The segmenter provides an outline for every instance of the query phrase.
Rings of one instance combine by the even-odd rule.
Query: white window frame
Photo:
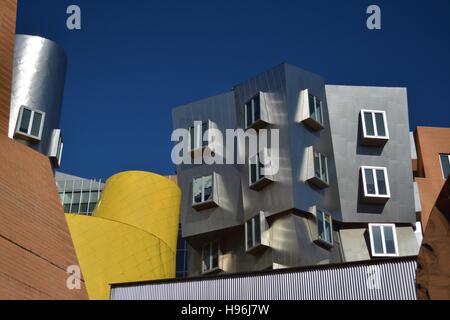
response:
[[[199,176],[193,178],[192,193],[192,206],[196,206],[207,203],[214,202],[215,182],[215,173]],[[205,200],[204,197],[205,182],[205,178],[209,177],[212,176],[212,198],[209,200]],[[197,203],[195,201],[195,195],[194,190],[195,180],[197,180],[198,179],[202,179],[202,201]]]
[[[250,219],[246,221],[245,226],[245,240],[246,250],[247,252],[252,250],[253,249],[262,245],[262,239],[263,227],[261,213],[259,213],[259,214]],[[248,222],[251,222],[251,235],[252,239],[251,244],[252,244],[249,248],[248,243],[249,232],[248,227]],[[259,229],[260,235],[259,239],[259,243],[256,242],[256,234],[255,229],[256,229],[255,225],[258,223],[260,227]]]
[[[389,132],[387,120],[386,111],[380,110],[376,110],[362,109],[360,113],[361,115],[361,119],[363,130],[363,134],[364,138],[379,139],[388,140],[389,138]],[[383,114],[383,120],[386,133],[386,134],[387,135],[383,136],[378,135],[378,127],[377,127],[375,114],[379,113],[378,114]],[[374,129],[375,135],[368,135],[367,133],[366,124],[365,120],[364,113],[371,113],[372,117],[372,122]]]
[[[258,94],[253,97],[244,104],[245,122],[245,128],[248,129],[252,127],[257,121],[261,120],[261,96],[259,92]],[[255,98],[258,97],[259,99],[259,119],[255,119]],[[247,109],[249,106],[250,103],[251,105],[251,114],[252,120],[250,124],[248,124]]]
[[[268,157],[269,155],[268,150],[269,149],[265,148],[264,149],[258,152],[254,155],[248,158],[249,163],[248,166],[249,170],[248,175],[249,173],[249,186],[251,187],[257,184],[264,179],[267,178],[267,175],[260,175],[261,168],[260,167],[261,161],[259,161],[260,157],[260,154],[263,153],[263,155]],[[252,166],[250,165],[256,161],[257,166],[256,175],[256,179],[253,183],[251,174]],[[269,166],[265,166],[266,169]]]
[[[58,144],[56,158],[58,166],[59,168],[61,165],[62,155],[64,144],[64,140],[61,134],[60,135],[58,140]]]
[[[364,196],[368,198],[386,198],[386,199],[391,197],[390,191],[389,180],[387,170],[387,169],[388,168],[384,167],[362,166],[361,168],[361,172],[363,184]],[[376,171],[381,169],[384,173],[387,194],[383,195],[379,194],[377,177],[376,176]],[[374,180],[375,190],[375,194],[369,194],[367,190],[367,185],[366,181],[365,170],[371,170]]]
[[[309,89],[308,92],[308,113],[310,118],[322,126],[324,126],[323,106],[323,102],[321,99],[314,95],[309,92]],[[311,107],[309,98],[312,97],[314,106],[313,107],[316,114],[317,114],[317,109],[321,110],[320,111],[320,117],[321,121],[312,116],[311,111]],[[319,106],[317,108],[317,101],[319,102]]]
[[[440,153],[439,156],[439,162],[441,169],[442,176],[445,182],[447,179],[447,177],[445,177],[444,170],[443,166],[442,165],[441,156],[447,156],[449,162],[450,164],[450,154],[442,153]]]
[[[220,270],[220,262],[221,254],[220,245],[219,241],[212,241],[202,247],[201,257],[201,261],[202,271],[203,274],[213,272],[219,270]],[[213,266],[213,244],[217,244],[218,251],[217,254],[217,266]],[[206,265],[204,263],[204,254],[206,246],[208,249],[208,257],[210,265],[210,269],[206,269]]]
[[[329,174],[328,161],[328,157],[324,154],[320,152],[315,149],[313,149],[313,158],[314,172],[314,176],[319,179],[323,182],[329,185]],[[316,177],[315,156],[317,153],[319,157],[319,167],[320,177]],[[322,160],[322,156],[325,157],[326,176],[326,180],[323,179],[322,174],[323,165]]]
[[[395,257],[399,256],[398,244],[395,224],[381,223],[372,223],[370,224],[369,225],[369,232],[371,247],[371,252],[373,257]],[[395,249],[395,253],[391,254],[392,253],[386,253],[386,245],[384,229],[386,227],[392,228],[394,244]],[[383,253],[375,253],[375,247],[373,237],[373,232],[372,228],[375,227],[380,227],[381,229],[381,235],[382,241]]]
[[[43,127],[44,129],[45,117],[46,113],[40,110],[39,110],[25,106],[21,106],[17,120],[15,134],[35,140],[40,141],[42,137]],[[31,111],[31,114],[26,134],[25,132],[20,131],[20,127],[22,120],[23,113],[25,109]],[[39,132],[38,136],[32,135],[31,132],[34,119],[35,113],[39,113],[41,116],[41,120],[40,125]]]
[[[203,121],[199,120],[198,121],[194,121],[194,124],[189,127],[189,150],[190,152],[203,149],[203,148],[207,147],[210,143],[210,130],[212,126],[210,120]],[[202,128],[205,123],[207,124],[207,128],[206,130],[208,133],[206,144],[206,146],[203,146],[204,141],[203,140],[204,132],[202,132]],[[191,145],[191,128],[195,129],[194,130],[194,146]],[[199,124],[198,126],[197,122],[201,122],[200,126]]]
[[[333,222],[332,215],[327,212],[323,210],[319,209],[316,209],[316,213],[317,233],[317,240],[325,244],[330,246],[334,246]],[[319,215],[323,216],[322,217],[322,221],[323,225],[322,226],[325,233],[326,231],[326,217],[329,217],[330,225],[330,242],[325,239],[320,238],[319,231]]]

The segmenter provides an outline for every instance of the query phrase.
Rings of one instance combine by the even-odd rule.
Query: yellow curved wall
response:
[[[110,284],[168,278],[175,278],[175,262],[181,192],[175,183],[164,177],[152,173],[136,171],[130,171],[117,174],[108,179],[93,216],[86,216],[66,214],[66,216],[90,299],[109,299]]]

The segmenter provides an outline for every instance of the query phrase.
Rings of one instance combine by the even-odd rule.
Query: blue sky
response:
[[[218,1],[184,0],[149,1],[145,0],[111,1],[103,0],[19,0],[17,33],[38,35],[54,40],[65,48],[69,61],[61,124],[65,140],[62,171],[90,178],[104,178],[123,170],[144,170],[173,175],[175,169],[170,160],[171,109],[176,106],[229,90],[232,86],[281,62],[287,62],[323,76],[328,84],[391,86],[407,86],[411,128],[421,125],[450,127],[450,102],[446,97],[450,88],[450,0],[411,1],[319,0],[311,1],[275,0]],[[66,27],[66,8],[71,4],[79,5],[82,12],[82,31],[69,31]],[[369,31],[366,27],[366,8],[372,4],[380,5],[382,15],[382,31]]]

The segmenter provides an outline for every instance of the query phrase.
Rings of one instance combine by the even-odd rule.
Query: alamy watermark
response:
[[[67,270],[68,276],[66,282],[66,287],[70,290],[80,290],[81,288],[81,270],[79,266],[77,265],[70,265],[71,266],[68,266],[66,272]]]
[[[369,30],[381,30],[381,10],[379,6],[377,5],[371,5],[367,8],[366,13],[370,15],[367,19],[366,24],[366,25]]]
[[[218,164],[245,164],[254,159],[261,164],[262,175],[274,175],[278,173],[279,169],[279,129],[261,129],[257,131],[251,128],[244,131],[243,129],[226,129],[224,135],[221,130],[213,128],[203,129],[203,122],[199,121],[195,121],[194,126],[189,129],[180,128],[173,131],[171,140],[176,143],[172,150],[171,156],[172,161],[175,165],[188,164],[205,164],[209,165]]]
[[[66,25],[69,30],[81,30],[81,8],[77,5],[71,5],[67,7],[66,12],[69,15],[66,21]]]

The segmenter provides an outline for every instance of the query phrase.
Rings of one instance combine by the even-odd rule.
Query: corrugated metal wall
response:
[[[320,266],[316,268],[293,269],[241,275],[231,275],[211,278],[162,281],[128,285],[113,285],[111,292],[111,300],[246,300],[306,300],[311,299],[330,300],[372,300],[416,300],[415,281],[416,263],[414,257],[410,257],[376,262],[366,262],[337,265],[328,267]]]

